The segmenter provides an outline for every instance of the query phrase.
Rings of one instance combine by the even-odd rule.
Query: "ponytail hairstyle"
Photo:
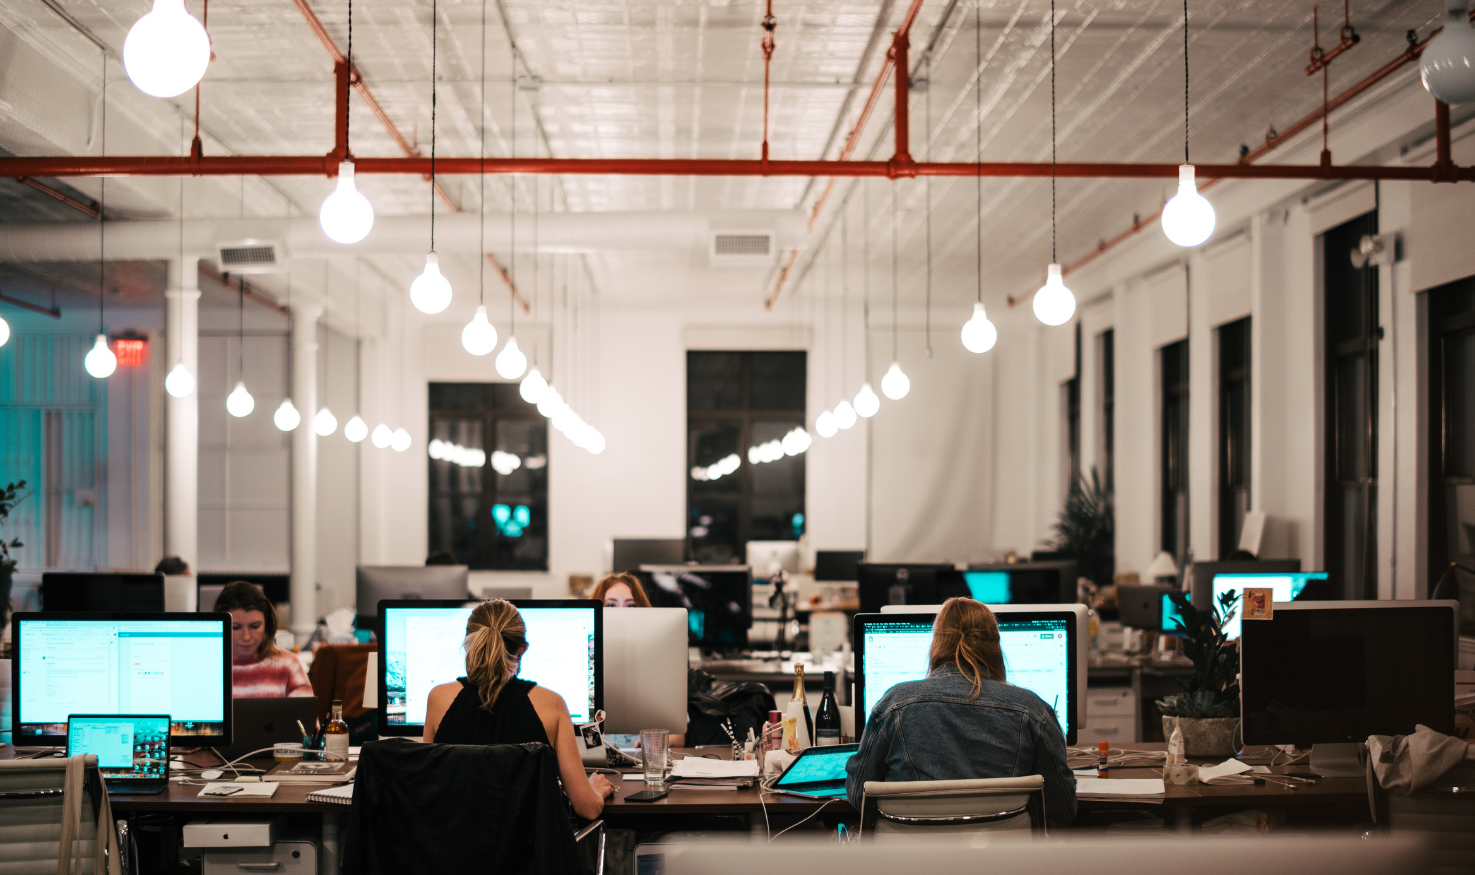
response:
[[[524,621],[515,607],[505,600],[493,599],[479,603],[468,620],[464,647],[468,683],[478,692],[483,710],[490,710],[504,686],[517,674],[521,653],[526,645]]]
[[[1006,683],[1006,672],[1000,644],[1000,635],[996,618],[987,606],[970,598],[956,597],[947,600],[939,611],[934,622],[929,671],[951,663],[973,684],[971,698],[975,699],[981,694],[983,677]]]

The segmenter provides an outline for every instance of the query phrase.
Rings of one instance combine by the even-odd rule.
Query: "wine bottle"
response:
[[[825,671],[823,677],[823,689],[822,698],[814,719],[815,746],[839,745],[841,736],[841,720],[834,694],[835,688],[835,679],[833,671]]]
[[[791,707],[796,705],[802,706],[804,721],[804,729],[807,739],[806,746],[814,745],[814,720],[805,695],[804,672],[803,663],[795,663],[794,687],[790,702]]]
[[[342,701],[334,699],[331,704],[331,718],[324,730],[324,743],[323,747],[325,759],[342,762],[348,760],[350,735],[348,726],[342,716]]]

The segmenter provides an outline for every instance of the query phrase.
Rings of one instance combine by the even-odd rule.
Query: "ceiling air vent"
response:
[[[749,232],[713,232],[710,252],[713,265],[765,265],[771,262],[774,254],[774,236],[771,231]]]
[[[285,258],[280,242],[254,239],[219,244],[218,249],[220,270],[227,273],[242,274],[274,273],[279,271]]]

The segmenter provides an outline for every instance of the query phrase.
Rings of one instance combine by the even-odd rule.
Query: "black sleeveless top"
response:
[[[457,679],[463,686],[437,727],[434,743],[494,745],[538,742],[552,746],[545,729],[528,696],[537,683],[515,678],[509,680],[500,691],[491,711],[482,708],[478,692],[463,677]]]

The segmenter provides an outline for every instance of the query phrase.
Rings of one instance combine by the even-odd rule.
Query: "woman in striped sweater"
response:
[[[273,643],[278,621],[273,606],[259,588],[249,582],[239,581],[226,585],[217,600],[214,611],[230,613],[232,632],[232,685],[234,698],[265,698],[310,697],[314,695],[311,684],[296,654],[282,650]]]

